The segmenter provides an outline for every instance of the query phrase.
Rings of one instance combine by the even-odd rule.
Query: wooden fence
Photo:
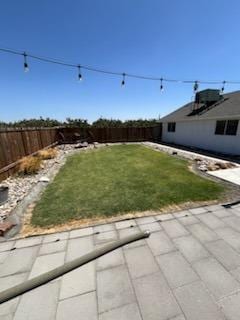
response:
[[[144,141],[148,141],[159,140],[161,134],[161,130],[160,125],[153,127],[131,127],[109,128],[91,128],[87,129],[75,128],[62,128],[58,130],[61,132],[66,142],[71,142],[75,139],[81,138],[84,139],[86,138],[91,141],[96,141],[101,143],[114,142],[129,142]]]
[[[60,142],[63,143],[71,143],[80,139],[88,139],[90,143],[94,141],[102,143],[113,142],[151,141],[160,140],[161,136],[161,125],[153,127],[142,127],[106,128],[92,128],[88,129],[74,128],[46,128],[12,129],[0,129],[0,181],[6,178],[16,172],[18,162],[22,157],[33,154],[42,149],[56,144]]]
[[[28,155],[33,154],[39,150],[49,146],[57,143],[58,139],[58,129],[54,128],[45,128],[35,129],[1,129],[0,132],[0,181],[6,178],[15,172],[17,163],[21,158]]]

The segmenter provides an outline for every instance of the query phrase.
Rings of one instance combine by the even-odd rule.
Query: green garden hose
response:
[[[0,292],[0,304],[8,301],[35,288],[47,283],[50,281],[55,279],[81,266],[85,265],[85,264],[94,260],[112,251],[125,245],[141,239],[147,238],[151,235],[149,231],[144,231],[123,238],[114,242],[107,244],[102,247],[95,250],[81,257],[75,259],[61,266],[33,278],[13,287]]]

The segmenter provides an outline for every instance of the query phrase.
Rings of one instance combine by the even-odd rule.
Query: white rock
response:
[[[51,180],[47,177],[45,176],[41,176],[43,177],[40,177],[39,182],[48,182]]]

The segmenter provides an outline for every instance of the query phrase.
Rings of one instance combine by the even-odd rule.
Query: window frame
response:
[[[176,130],[176,122],[168,122],[168,129],[167,127],[168,131],[169,132],[175,132]]]
[[[225,133],[226,135],[235,136],[237,135],[239,120],[228,120],[227,123],[225,131],[226,129],[226,133]]]
[[[215,135],[223,135],[232,136],[236,136],[238,131],[239,120],[237,119],[233,119],[229,120],[216,120],[215,131]]]
[[[227,120],[218,120],[216,121],[215,130],[215,135],[225,135],[226,126],[227,122]]]

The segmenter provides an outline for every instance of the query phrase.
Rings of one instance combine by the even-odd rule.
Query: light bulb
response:
[[[24,51],[23,57],[24,55],[24,72],[28,72],[29,71],[29,67],[27,61],[27,55]]]

